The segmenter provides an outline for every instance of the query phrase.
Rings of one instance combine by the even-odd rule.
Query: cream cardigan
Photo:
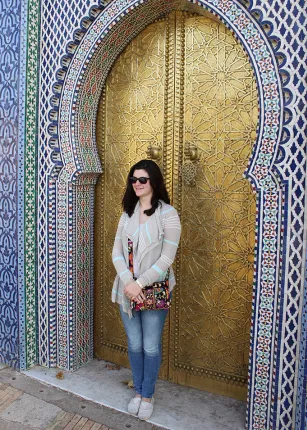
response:
[[[132,240],[134,249],[138,246],[139,266],[140,275],[138,279],[143,286],[147,286],[152,284],[157,281],[164,280],[168,269],[170,267],[169,287],[171,291],[176,284],[173,270],[171,267],[175,257],[180,238],[181,228],[179,216],[175,208],[161,201],[154,214],[149,217],[144,227],[140,230],[139,217],[140,219],[139,206],[138,202],[130,219],[126,212],[123,213],[119,222],[114,244],[112,255],[113,263],[117,272],[112,291],[112,302],[121,304],[124,311],[130,313],[129,299],[123,293],[124,286],[134,278],[129,270],[128,251],[128,237]]]

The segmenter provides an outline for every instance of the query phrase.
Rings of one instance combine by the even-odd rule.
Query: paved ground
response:
[[[137,430],[161,429],[161,428],[128,415],[100,405],[94,402],[87,401],[75,395],[62,390],[58,388],[47,385],[26,376],[9,368],[4,368],[0,370],[0,430],[58,430],[62,429],[69,430],[124,430],[128,429]]]
[[[155,405],[153,414],[147,424],[173,430],[245,430],[246,403],[241,401],[200,390],[158,379],[155,394]],[[55,368],[50,369],[40,366],[35,366],[23,373],[27,376],[42,383],[64,390],[89,401],[126,414],[127,410],[127,405],[135,390],[128,388],[128,383],[132,378],[131,370],[100,360],[94,359],[74,372],[62,371],[62,378],[58,378],[59,369]]]

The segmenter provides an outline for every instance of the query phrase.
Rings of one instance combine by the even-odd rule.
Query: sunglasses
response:
[[[129,181],[131,184],[135,184],[138,180],[139,182],[139,183],[143,185],[147,183],[148,179],[149,180],[151,179],[148,177],[142,177],[138,178],[133,176],[131,177],[129,177]]]

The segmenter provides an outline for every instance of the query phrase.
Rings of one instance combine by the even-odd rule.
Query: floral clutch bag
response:
[[[142,303],[137,303],[131,299],[130,305],[132,310],[138,311],[149,310],[156,310],[169,309],[171,302],[169,287],[169,269],[168,269],[165,281],[156,282],[153,284],[144,288],[142,291],[145,297],[145,301]],[[134,276],[133,263],[133,245],[132,241],[128,238],[129,267],[129,269]]]

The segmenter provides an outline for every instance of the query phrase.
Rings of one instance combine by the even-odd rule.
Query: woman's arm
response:
[[[144,287],[150,285],[159,280],[162,273],[166,272],[173,262],[175,258],[176,253],[179,243],[181,231],[181,226],[179,217],[177,212],[174,208],[166,214],[164,230],[164,238],[163,242],[161,255],[157,261],[152,265],[152,267],[139,276],[138,280]]]
[[[112,254],[112,260],[115,267],[117,273],[124,285],[126,285],[133,280],[132,274],[126,264],[124,256],[122,238],[122,232],[124,227],[125,219],[125,213],[123,213],[120,219],[117,230],[114,243]]]

